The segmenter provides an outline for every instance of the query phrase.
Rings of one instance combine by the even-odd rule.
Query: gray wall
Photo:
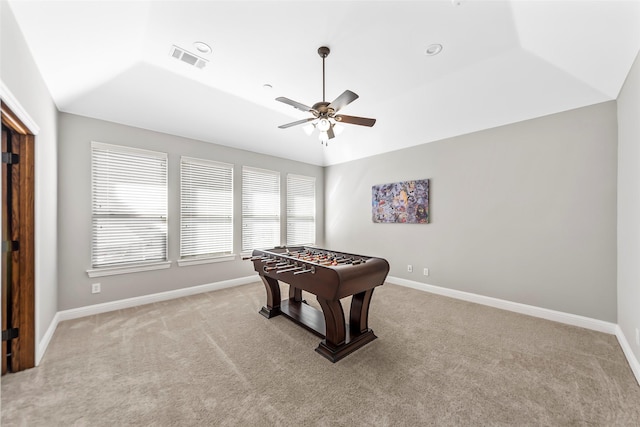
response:
[[[5,0],[0,1],[0,50],[1,54],[0,67],[0,79],[23,109],[40,129],[35,139],[35,271],[36,361],[40,356],[40,342],[47,331],[57,311],[57,229],[56,225],[57,199],[57,110],[37,68],[11,10]]]
[[[179,167],[180,155],[226,162],[234,164],[234,203],[236,212],[240,212],[241,202],[241,167],[245,165],[280,171],[282,188],[282,231],[284,235],[285,192],[286,172],[316,177],[316,191],[319,196],[317,207],[317,243],[321,245],[323,236],[324,210],[322,199],[324,179],[322,167],[282,159],[208,143],[65,113],[59,113],[59,138],[61,155],[59,159],[59,276],[58,309],[63,310],[188,287],[256,275],[250,262],[240,260],[200,265],[178,267],[176,261],[179,256]],[[174,261],[169,269],[94,278],[89,278],[86,272],[90,267],[91,218],[90,159],[91,141],[122,145],[169,153],[169,260]],[[237,216],[234,222],[234,252],[239,253],[241,241],[241,221]],[[101,294],[91,294],[91,283],[101,283]]]
[[[640,363],[640,346],[635,340],[636,329],[640,329],[640,141],[640,57],[637,57],[618,99],[619,148],[618,159],[618,272],[618,323],[629,344],[638,362]]]
[[[617,143],[616,102],[601,104],[440,141],[330,167],[325,171],[326,205],[326,245],[334,249],[385,257],[391,264],[391,276],[616,323],[616,189]],[[430,224],[373,224],[371,217],[371,187],[376,184],[430,178]],[[423,267],[431,269],[428,277],[422,275]],[[407,273],[407,264],[413,264],[413,273]],[[403,138],[402,129],[398,129],[396,138]]]
[[[391,262],[393,276],[619,323],[637,357],[640,353],[633,336],[640,323],[636,302],[640,299],[640,226],[637,220],[640,216],[640,120],[640,66],[636,62],[617,102],[620,154],[616,154],[616,103],[606,103],[325,168],[326,214],[321,199],[318,208],[318,244],[345,251],[383,256]],[[180,154],[236,163],[236,174],[243,164],[318,177],[318,194],[323,194],[322,168],[62,113],[58,130],[56,109],[6,1],[0,1],[0,79],[40,127],[36,140],[36,336],[39,343],[55,315],[55,311],[251,275],[250,265],[241,261],[186,267],[172,265],[171,269],[92,279],[88,278],[90,231],[89,147],[92,140],[169,152],[172,201],[170,208],[170,260],[177,259],[177,164]],[[372,224],[370,211],[371,185],[417,178],[431,178],[431,223],[427,225]],[[92,296],[89,284],[100,281],[103,293]],[[618,208],[618,259],[616,264],[616,203]],[[236,220],[235,244],[239,246],[239,224]],[[430,277],[421,276],[423,266],[430,268]],[[414,264],[414,273],[406,273],[406,264]],[[328,233],[323,243],[323,222]],[[616,177],[620,197],[616,201]],[[61,155],[58,160],[58,133]]]

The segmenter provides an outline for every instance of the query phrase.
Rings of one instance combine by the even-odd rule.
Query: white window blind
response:
[[[233,250],[233,165],[211,161],[181,157],[181,219],[180,258],[223,255],[231,254]]]
[[[304,176],[287,174],[287,245],[311,245],[315,244],[315,236],[316,232],[315,221],[315,178]]]
[[[246,252],[258,248],[268,248],[280,245],[280,173],[256,168],[243,167],[242,180],[242,251]]]
[[[92,266],[96,268],[140,264],[167,260],[167,154],[107,144],[92,142]]]

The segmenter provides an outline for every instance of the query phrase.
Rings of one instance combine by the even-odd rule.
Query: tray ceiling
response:
[[[318,165],[329,165],[616,99],[640,47],[640,1],[483,1],[479,0],[383,1],[108,1],[8,0],[58,110]],[[280,95],[310,105],[322,99],[322,63],[316,48],[325,45],[332,49],[326,61],[326,97],[329,102],[348,88],[361,96],[341,113],[378,119],[373,129],[350,125],[326,147],[299,127],[279,130],[276,126],[307,117],[304,113],[274,100]],[[175,46],[202,57],[205,67],[196,67],[170,56]],[[435,57],[426,54],[427,48],[435,42],[444,47]],[[194,45],[201,41],[212,47],[212,53],[200,53]]]

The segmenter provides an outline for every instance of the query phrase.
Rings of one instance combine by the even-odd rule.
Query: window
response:
[[[247,252],[257,248],[269,248],[280,245],[280,176],[279,172],[247,167],[243,167],[242,180],[242,251]]]
[[[233,250],[233,165],[204,160],[181,157],[181,218],[180,255],[181,259],[222,256],[231,254]]]
[[[315,178],[290,174],[287,177],[287,245],[315,245]]]
[[[165,262],[167,268],[167,154],[94,142],[92,142],[92,243],[91,264],[94,269],[107,269],[111,267],[127,267]],[[100,275],[95,270],[89,270],[89,276]],[[127,272],[139,270],[130,268]],[[103,274],[119,274],[116,272]]]

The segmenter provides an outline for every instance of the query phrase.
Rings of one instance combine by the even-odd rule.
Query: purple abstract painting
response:
[[[372,186],[372,220],[376,223],[429,223],[429,179],[405,181],[395,183],[376,185]]]

